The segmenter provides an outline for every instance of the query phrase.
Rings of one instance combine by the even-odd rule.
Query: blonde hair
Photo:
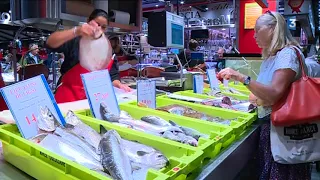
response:
[[[272,12],[268,11],[268,12],[262,15],[257,19],[256,23],[256,27],[260,28],[263,26],[269,26],[273,28],[272,38],[269,47],[265,48],[263,48],[262,53],[262,57],[265,58],[276,55],[277,52],[285,47],[290,46],[295,46],[299,48],[301,48],[301,47],[298,42],[294,39],[288,28],[286,24],[286,22],[283,16],[277,12]]]

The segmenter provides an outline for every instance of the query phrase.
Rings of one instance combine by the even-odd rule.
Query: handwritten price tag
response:
[[[139,80],[141,81],[137,81],[137,101],[138,103],[146,105],[147,107],[155,109],[156,107],[156,90],[155,92],[156,85],[155,81],[145,80]]]
[[[104,103],[107,107],[107,111],[115,115],[120,115],[120,111],[117,100],[115,95],[114,90],[108,70],[103,70],[99,71],[96,71],[84,74],[81,75],[82,81],[83,82],[86,93],[87,98],[89,102],[90,108],[93,115],[98,119],[104,119],[103,116],[102,112],[99,110],[103,107],[101,107],[101,103]]]
[[[210,86],[210,87],[212,90],[215,89],[220,89],[219,86],[219,82],[216,76],[216,74],[215,69],[207,69],[207,75],[209,80]]]
[[[41,118],[40,114],[43,107],[47,107],[52,114],[58,121],[61,125],[65,125],[65,121],[59,109],[52,93],[50,89],[44,76],[40,75],[12,85],[2,88],[1,92],[8,107],[18,127],[20,132],[24,138],[28,139],[33,137],[38,134],[38,128],[37,121]]]
[[[223,83],[224,87],[228,87],[229,81],[230,80],[224,79],[223,78]]]
[[[204,82],[203,75],[194,75],[194,82],[193,80],[194,84],[194,93],[203,94]]]

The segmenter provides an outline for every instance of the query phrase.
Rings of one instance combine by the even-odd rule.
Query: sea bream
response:
[[[101,163],[105,171],[109,172],[112,177],[113,178],[117,180],[133,180],[132,173],[132,169],[130,161],[128,156],[125,152],[123,148],[121,146],[121,138],[119,134],[114,130],[110,130],[103,135],[101,140],[99,146],[101,157]]]
[[[111,45],[109,41],[103,32],[97,27],[95,34],[95,37],[93,37],[85,36],[81,37],[79,45],[79,57],[80,65],[84,68],[90,71],[102,70],[107,68],[112,56],[112,49]]]
[[[155,116],[145,116],[141,118],[141,120],[149,123],[154,125],[161,126],[171,126],[171,124],[165,120],[159,117]]]
[[[125,153],[127,154],[135,170],[137,166],[138,167],[141,168],[146,167],[153,168],[158,170],[166,166],[169,162],[167,158],[159,151],[151,147],[137,142],[130,141],[123,139],[122,138],[121,143],[121,144]]]
[[[93,147],[95,152],[99,154],[99,153],[98,149],[101,138],[102,138],[101,135],[89,126],[82,122],[73,112],[69,110],[67,113],[66,118],[65,116],[66,123],[65,127],[67,128],[68,132],[70,132],[79,137],[85,141]]]

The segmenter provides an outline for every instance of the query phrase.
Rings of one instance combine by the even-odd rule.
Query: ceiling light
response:
[[[222,27],[222,31],[225,31],[227,29],[223,28]]]
[[[189,8],[192,8],[192,6],[189,6]]]
[[[159,5],[156,5],[157,8]]]
[[[184,4],[184,1],[181,1],[180,4]]]
[[[208,7],[206,7],[205,10],[208,10]]]

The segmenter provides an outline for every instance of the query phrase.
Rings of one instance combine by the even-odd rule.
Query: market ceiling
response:
[[[221,2],[226,2],[229,0],[142,0],[144,10],[146,8],[160,8],[165,6],[166,2],[166,1],[170,1],[173,5],[175,5],[179,4],[181,6],[185,6],[189,5],[195,6],[205,4]]]

